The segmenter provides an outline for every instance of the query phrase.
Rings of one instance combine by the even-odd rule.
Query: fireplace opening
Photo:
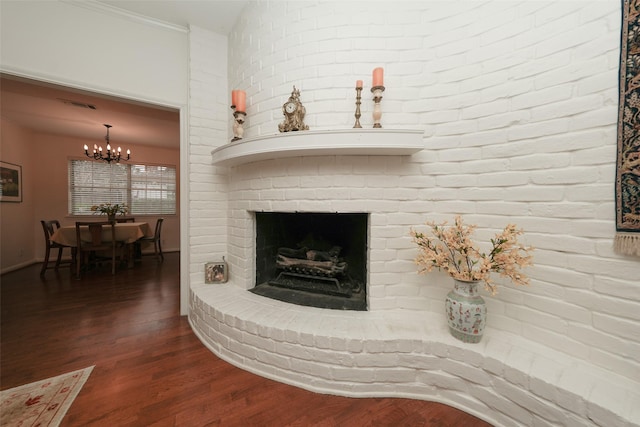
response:
[[[347,310],[367,310],[366,293],[368,238],[368,213],[310,213],[256,212],[256,278],[255,287],[249,290],[257,294],[298,305]]]

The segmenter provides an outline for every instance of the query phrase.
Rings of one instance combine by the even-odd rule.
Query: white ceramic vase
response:
[[[484,299],[478,294],[478,287],[479,281],[465,281],[454,279],[454,286],[453,290],[449,292],[446,298],[445,305],[449,329],[450,333],[456,338],[464,342],[471,343],[479,343],[483,335],[486,323],[486,305]]]

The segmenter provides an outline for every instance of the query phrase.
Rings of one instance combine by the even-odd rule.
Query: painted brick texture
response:
[[[498,426],[637,426],[639,412],[636,403],[640,396],[635,381],[578,361],[573,357],[504,331],[490,329],[480,344],[470,345],[462,343],[449,335],[444,317],[439,314],[388,310],[361,312],[332,311],[293,305],[261,297],[234,286],[203,286],[192,290],[190,322],[203,343],[222,358],[255,373],[317,392],[354,396],[394,396],[437,401],[460,408]]]
[[[190,275],[193,286],[201,290],[203,262],[225,255],[230,263],[231,285],[245,289],[253,286],[253,210],[371,212],[369,302],[371,312],[414,313],[440,314],[451,282],[444,274],[417,275],[413,259],[417,253],[408,235],[409,227],[419,227],[427,220],[451,220],[456,213],[478,225],[477,239],[485,242],[509,222],[525,229],[525,242],[536,247],[531,287],[518,289],[502,281],[499,295],[486,298],[489,308],[488,329],[522,337],[529,343],[631,379],[640,390],[640,265],[637,259],[613,253],[614,217],[614,187],[620,12],[619,2],[367,2],[278,2],[259,2],[246,8],[228,39],[228,75],[208,58],[221,59],[222,40],[192,31],[190,139]],[[354,123],[355,79],[364,80],[361,124],[372,126],[371,70],[379,65],[385,68],[382,126],[388,129],[424,129],[424,150],[410,157],[329,156],[268,160],[227,169],[211,166],[207,152],[231,139],[228,92],[233,88],[247,90],[246,138],[275,134],[282,119],[281,107],[294,85],[299,88],[311,130],[350,129]],[[466,385],[458,387],[450,380],[452,391],[463,387],[478,403],[519,407],[523,402],[500,403],[486,400],[477,388],[483,388],[482,379],[464,377]],[[552,371],[547,381],[522,376],[545,399],[558,378]],[[533,412],[554,424],[579,425],[575,419],[562,419],[529,401]],[[269,371],[267,355],[260,355],[261,370]],[[565,404],[580,414],[579,399]],[[286,368],[304,372],[302,363]]]
[[[227,49],[227,38],[192,26],[189,37],[190,58],[189,110],[189,161],[188,179],[189,183],[188,220],[189,258],[189,275],[191,283],[204,283],[204,266],[205,262],[222,260],[214,254],[226,254],[227,217],[226,208],[226,190],[227,176],[222,173],[217,173],[210,163],[210,153],[213,148],[224,143],[228,129],[227,114],[228,107],[226,85],[218,84],[227,79],[226,55]]]

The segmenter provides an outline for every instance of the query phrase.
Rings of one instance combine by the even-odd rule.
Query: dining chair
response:
[[[45,240],[46,249],[45,256],[42,266],[40,275],[44,276],[47,269],[53,268],[57,271],[60,265],[67,264],[72,265],[74,256],[73,249],[71,246],[60,244],[52,241],[51,236],[60,228],[60,224],[58,220],[40,220],[43,229]],[[72,251],[72,258],[69,260],[62,260],[63,250],[69,247]],[[58,249],[57,258],[54,265],[49,265],[51,261],[49,260],[52,249]]]
[[[138,240],[138,242],[143,243],[154,243],[154,254],[157,260],[161,262],[164,260],[161,243],[161,235],[162,225],[165,218],[159,218],[156,223],[154,235],[150,237],[144,237]]]
[[[107,259],[111,259],[111,269],[112,275],[115,275],[116,267],[116,254],[118,249],[124,246],[121,242],[116,242],[115,227],[115,223],[108,221],[101,222],[76,222],[77,261],[76,264],[76,275],[79,280],[81,268],[85,263],[85,257],[88,264],[94,262]],[[110,239],[103,239],[103,227],[107,228],[110,235]],[[100,257],[99,252],[105,252],[110,255],[107,257]],[[89,234],[83,233],[87,227]]]

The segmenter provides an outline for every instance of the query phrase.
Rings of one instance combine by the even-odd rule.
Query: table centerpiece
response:
[[[117,214],[124,215],[128,212],[128,207],[125,203],[120,204],[120,203],[115,204],[109,203],[100,203],[102,204],[92,206],[90,210],[96,214],[107,215],[108,221],[115,221],[115,217]]]

